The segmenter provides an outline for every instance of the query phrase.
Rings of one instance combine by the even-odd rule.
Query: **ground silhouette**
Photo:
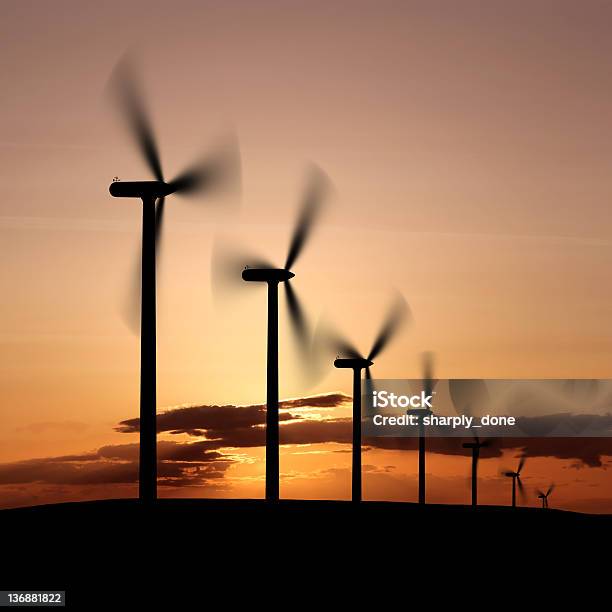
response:
[[[57,504],[0,511],[0,532],[4,554],[0,588],[66,589],[68,607],[91,609],[94,602],[105,607],[153,599],[159,604],[164,600],[170,609],[190,608],[193,603],[219,593],[222,580],[236,585],[224,594],[228,598],[248,595],[254,603],[260,595],[266,600],[263,584],[271,578],[276,585],[295,585],[308,578],[311,586],[298,596],[307,599],[316,590],[340,580],[340,574],[352,567],[359,579],[352,589],[380,586],[395,572],[405,577],[417,566],[437,567],[436,576],[443,566],[456,577],[470,568],[465,563],[466,550],[487,553],[489,560],[478,574],[508,561],[540,563],[539,547],[545,543],[552,562],[571,562],[575,545],[601,545],[611,533],[612,515],[588,515],[552,509],[434,505],[382,502],[292,501],[163,499],[148,505],[136,499]]]

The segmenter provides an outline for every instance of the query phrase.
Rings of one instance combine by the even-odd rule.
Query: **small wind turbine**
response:
[[[449,391],[453,404],[458,415],[465,415],[470,417],[482,415],[484,411],[490,402],[490,398],[485,381],[478,379],[454,379],[449,382]],[[477,489],[478,481],[477,477],[478,463],[480,456],[480,449],[490,446],[490,441],[480,441],[478,436],[474,434],[472,442],[462,444],[463,448],[471,449],[472,453],[471,480],[472,502],[472,506],[477,506]]]
[[[545,494],[541,491],[537,491],[538,494],[537,497],[542,500],[542,507],[543,509],[547,509],[549,508],[548,499],[549,495],[551,494],[555,487],[556,486],[552,483]]]
[[[328,342],[340,355],[346,355],[346,357],[337,357],[333,363],[336,368],[353,369],[353,408],[352,419],[353,429],[352,452],[352,502],[361,502],[362,494],[361,436],[361,371],[365,370],[366,378],[372,386],[371,368],[374,364],[373,360],[381,354],[397,331],[409,312],[408,307],[403,297],[398,296],[389,311],[367,357],[362,356],[352,345],[335,333],[329,335]]]
[[[502,474],[507,477],[512,478],[512,508],[516,507],[516,490],[517,484],[521,496],[524,496],[524,490],[522,482],[520,476],[525,463],[526,457],[521,457],[516,471],[506,471]]]
[[[462,443],[462,448],[471,449],[472,453],[471,482],[471,500],[472,506],[477,506],[477,492],[478,478],[477,474],[479,457],[480,457],[480,449],[489,446],[489,441],[480,441],[478,436],[474,436],[474,441],[469,443]]]
[[[156,252],[158,257],[165,198],[172,194],[191,194],[201,191],[208,191],[239,180],[240,165],[237,147],[193,166],[169,182],[165,182],[154,134],[132,71],[124,60],[115,69],[111,83],[141,153],[155,180],[131,182],[119,181],[116,176],[108,189],[113,197],[141,199],[143,211],[140,280],[141,313],[140,324],[141,347],[140,364],[140,437],[139,462],[139,496],[142,501],[153,501],[157,497],[156,420]]]
[[[433,414],[431,410],[427,408],[409,409],[406,413],[418,417],[419,437],[418,460],[418,500],[419,504],[426,504],[426,442],[424,420],[426,416]],[[433,379],[433,356],[430,352],[423,355],[423,390],[427,396],[432,395],[436,383]]]
[[[324,199],[331,187],[329,180],[319,168],[313,168],[309,178],[302,206],[290,244],[284,267],[278,268],[269,263],[258,258],[244,257],[235,253],[219,253],[215,255],[213,263],[213,280],[216,284],[233,282],[240,262],[243,268],[241,275],[244,281],[266,283],[268,292],[267,333],[267,387],[266,410],[266,474],[265,495],[267,501],[277,501],[279,496],[279,406],[278,341],[278,287],[280,283],[284,285],[291,324],[298,340],[303,347],[308,344],[310,334],[302,306],[290,283],[295,274],[291,270],[299,257],[317,219]]]

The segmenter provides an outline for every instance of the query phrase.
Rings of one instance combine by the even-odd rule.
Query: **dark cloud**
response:
[[[199,440],[191,442],[158,441],[159,485],[171,487],[202,486],[220,481],[235,458],[227,449],[258,447],[265,445],[265,408],[259,405],[242,407],[230,406],[200,406],[170,410],[158,416],[158,430],[171,433],[188,432]],[[138,443],[104,446],[93,452],[0,464],[0,485],[99,485],[136,484],[138,477]],[[289,400],[282,403],[280,438],[281,444],[294,445],[334,443],[348,445],[352,439],[352,421],[351,417],[314,419],[298,412],[305,408],[335,408],[351,399],[341,394],[329,394],[310,398]],[[604,456],[612,456],[612,438],[603,437],[593,438],[563,437],[537,438],[506,438],[493,438],[491,445],[481,450],[481,458],[501,457],[505,449],[515,449],[528,456],[548,457],[575,461],[577,466],[602,467]],[[417,449],[418,439],[413,437],[363,437],[363,450],[380,449],[405,451]],[[463,438],[429,437],[426,450],[431,453],[466,456],[470,453],[462,447]],[[121,422],[119,430],[125,432],[138,432],[138,418]]]
[[[529,457],[547,457],[561,459],[573,459],[583,465],[590,467],[603,467],[603,457],[612,455],[612,438],[599,437],[595,438],[558,437],[542,438],[514,438],[506,437],[490,439],[490,446],[481,449],[480,458],[502,457],[504,450],[517,449]],[[450,455],[467,456],[472,452],[462,448],[462,442],[472,440],[457,438],[428,438],[426,444],[427,451],[431,453]],[[364,443],[373,448],[392,450],[418,450],[418,438],[414,437],[394,438],[390,437],[364,438]]]
[[[525,453],[529,457],[551,457],[561,459],[576,459],[582,465],[590,467],[600,467],[604,466],[603,457],[612,456],[612,438],[599,437],[593,438],[566,438],[553,437],[549,438],[531,438],[523,440]]]
[[[194,437],[206,437],[206,450],[259,447],[265,445],[265,405],[241,406],[206,406],[205,405],[170,410],[158,416],[158,431],[174,434],[186,433]],[[333,408],[349,402],[351,398],[339,393],[282,401],[280,437],[281,443],[294,445],[331,443],[350,444],[352,440],[352,418],[336,418],[310,419],[290,411],[307,407],[322,408]],[[481,450],[481,458],[501,457],[505,449],[518,449],[531,456],[543,456],[564,459],[573,459],[588,467],[602,467],[602,457],[612,455],[612,438],[602,437],[593,438],[563,437],[504,437],[494,439],[490,446]],[[537,435],[556,428],[561,419],[568,432],[593,431],[608,431],[612,420],[611,415],[574,415],[564,414],[522,419],[522,430]],[[418,439],[413,437],[363,437],[364,453],[367,447],[391,450],[417,450]],[[428,452],[440,454],[465,456],[469,454],[462,446],[463,438],[430,437],[427,441]],[[137,432],[139,424],[138,418],[120,422],[118,430],[124,432]]]
[[[157,416],[157,432],[186,433],[198,436],[206,432],[208,438],[215,438],[214,432],[224,432],[249,428],[265,424],[265,405],[260,404],[246,406],[224,405],[203,405],[178,408],[169,410]],[[338,407],[351,400],[348,396],[338,393],[333,393],[309,397],[284,400],[280,402],[280,421],[287,421],[302,418],[291,411],[310,407],[328,409]],[[122,433],[131,433],[139,431],[139,419],[135,418],[120,422],[116,430]]]
[[[198,443],[209,452],[225,448],[245,448],[265,446],[265,405],[241,406],[210,406],[202,405],[170,410],[158,415],[158,432],[181,433],[207,439]],[[350,444],[352,440],[352,421],[351,417],[314,419],[305,418],[298,410],[305,408],[334,408],[351,401],[351,397],[338,393],[281,401],[281,421],[280,436],[281,444],[295,445],[332,443]],[[543,456],[564,459],[574,459],[584,465],[592,467],[602,467],[602,457],[612,455],[612,438],[552,437],[505,437],[493,439],[491,445],[481,450],[481,458],[501,457],[505,449],[518,449],[530,456]],[[610,430],[611,415],[566,415],[538,416],[522,420],[522,429],[535,435],[554,430],[561,420],[569,432]],[[417,450],[418,439],[413,437],[363,437],[364,453],[367,447],[391,450]],[[463,438],[430,437],[427,441],[428,452],[440,454],[465,456],[469,454],[462,446]],[[130,419],[120,423],[117,430],[125,433],[138,432],[139,419]],[[181,452],[185,452],[196,445],[181,445]],[[120,452],[120,447],[112,447],[114,453]]]
[[[125,444],[104,446],[94,453],[34,459],[10,463],[0,464],[0,485],[10,485],[30,483],[61,485],[95,485],[136,483],[138,479],[138,444]],[[222,478],[225,471],[233,459],[211,448],[207,442],[183,443],[160,441],[158,445],[158,476],[160,485],[177,486],[201,486],[209,480]]]

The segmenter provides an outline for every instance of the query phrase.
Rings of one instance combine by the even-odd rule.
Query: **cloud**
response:
[[[207,449],[240,448],[265,446],[265,405],[237,406],[213,406],[201,405],[172,409],[158,415],[157,431],[173,434],[185,433],[194,437],[206,438]],[[335,408],[350,402],[350,397],[338,392],[323,395],[281,401],[281,419],[280,438],[281,444],[294,445],[333,443],[350,444],[352,440],[352,421],[351,417],[337,418],[312,418],[300,413],[300,409],[311,408]],[[566,437],[542,438],[538,437],[520,438],[495,438],[491,445],[481,450],[481,458],[501,457],[504,449],[522,449],[526,455],[552,457],[562,459],[574,459],[589,467],[602,467],[602,457],[612,455],[612,438],[577,438]],[[418,439],[413,437],[363,437],[364,447],[392,450],[417,450]],[[609,429],[611,416],[607,415],[596,415],[592,416],[563,414],[563,418],[569,429],[577,432],[584,429],[586,421],[591,431]],[[471,452],[461,447],[462,438],[429,437],[427,441],[428,452],[440,454],[466,456]],[[120,423],[116,429],[125,434],[139,431],[139,419],[129,419]],[[540,432],[542,417],[534,417],[533,433]],[[530,419],[524,419],[525,427],[529,426]],[[556,423],[552,415],[549,420]]]
[[[167,433],[188,432],[199,440],[191,442],[158,441],[158,474],[160,487],[220,486],[230,465],[239,460],[229,449],[265,446],[265,407],[261,405],[247,406],[195,406],[172,409],[158,415],[158,431]],[[138,442],[99,447],[96,451],[0,464],[0,486],[15,486],[134,485],[138,482]],[[310,408],[334,408],[343,405],[351,399],[342,394],[336,393],[307,398],[292,399],[282,402],[280,440],[283,445],[307,445],[333,443],[348,446],[352,440],[352,421],[350,417],[313,416],[307,413]],[[528,456],[548,457],[576,461],[579,466],[604,467],[603,457],[612,455],[612,438],[533,438],[497,438],[480,452],[483,459],[501,457],[506,449],[516,449]],[[363,452],[373,449],[412,451],[417,449],[418,439],[413,437],[363,437]],[[427,451],[431,453],[467,456],[470,451],[462,448],[462,438],[432,438],[427,439]],[[138,418],[120,422],[118,430],[126,433],[138,431]]]
[[[498,457],[502,457],[504,450],[519,449],[528,457],[547,457],[561,459],[574,459],[582,465],[590,467],[602,467],[604,464],[602,459],[606,456],[612,456],[612,438],[599,437],[593,438],[567,438],[561,437],[539,438],[514,438],[506,437],[490,439],[490,446],[481,449],[480,457],[484,459]],[[463,438],[428,438],[426,444],[427,452],[446,455],[468,456],[471,451],[462,448]],[[418,447],[418,438],[414,437],[394,438],[388,437],[364,438],[363,443],[375,448],[390,450],[408,450],[415,451]]]
[[[158,431],[172,434],[185,433],[194,437],[206,438],[207,449],[248,448],[265,446],[265,405],[237,406],[215,406],[199,405],[168,410],[158,416]],[[299,411],[308,408],[335,408],[350,402],[352,398],[340,393],[329,394],[286,400],[280,403],[281,413],[280,442],[287,445],[322,444],[327,443],[348,444],[352,443],[352,419],[348,417],[309,418],[308,413]],[[612,456],[612,438],[544,437],[504,437],[494,439],[491,445],[481,450],[481,458],[502,457],[504,449],[520,449],[529,456],[542,456],[564,459],[573,459],[588,467],[601,467],[603,456]],[[522,419],[523,430],[536,433],[553,430],[561,417],[569,432],[584,431],[587,426],[589,431],[606,431],[610,429],[611,415],[565,415],[555,415]],[[363,446],[381,449],[417,451],[418,437],[363,437]],[[471,452],[462,447],[463,438],[430,437],[427,441],[427,452],[448,455],[466,456]],[[139,431],[139,418],[120,422],[116,429],[125,434]]]
[[[43,458],[0,464],[0,485],[11,485],[33,483],[59,485],[99,485],[136,483],[138,479],[138,444],[126,444],[105,446],[92,453]],[[160,441],[158,445],[158,480],[160,486],[202,486],[212,479],[222,478],[224,473],[234,459],[211,448],[207,442],[183,443]]]
[[[265,438],[265,433],[261,426],[265,425],[265,404],[243,406],[229,405],[202,405],[176,408],[165,411],[157,416],[157,433],[186,434],[196,437],[203,437],[225,441],[232,440],[225,446],[260,446]],[[310,397],[289,399],[281,401],[279,419],[281,423],[303,419],[299,411],[308,408],[320,408],[324,409],[337,408],[350,401],[350,397],[340,393],[330,393]],[[139,431],[139,417],[121,421],[115,429],[121,433],[134,433]]]

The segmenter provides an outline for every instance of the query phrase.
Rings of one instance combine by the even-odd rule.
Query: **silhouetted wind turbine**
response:
[[[301,254],[319,214],[324,198],[331,189],[331,185],[327,177],[319,168],[313,167],[309,176],[303,201],[296,225],[289,247],[284,267],[279,268],[259,258],[227,252],[215,254],[213,265],[213,281],[218,285],[223,282],[232,282],[232,278],[242,266],[242,280],[249,282],[266,283],[268,292],[267,333],[267,387],[266,410],[266,476],[265,495],[267,500],[276,502],[279,498],[279,393],[278,354],[278,287],[280,283],[284,284],[290,321],[295,334],[301,346],[305,347],[310,345],[310,333],[303,308],[289,281],[295,276],[291,270]]]
[[[128,182],[113,180],[109,189],[111,195],[115,197],[141,199],[143,212],[141,258],[141,321],[140,415],[139,484],[139,498],[148,502],[156,499],[157,491],[156,427],[156,253],[159,247],[165,200],[171,194],[192,194],[222,187],[239,181],[240,163],[237,146],[232,146],[200,163],[192,166],[169,182],[165,181],[152,127],[132,69],[125,60],[118,64],[111,80],[111,85],[142,155],[155,180],[147,181]]]
[[[490,400],[486,384],[483,380],[477,379],[457,379],[449,381],[449,392],[455,409],[458,415],[464,415],[473,417],[475,412],[476,416],[480,417],[489,404]],[[471,449],[472,453],[471,480],[472,502],[473,507],[477,505],[477,489],[478,481],[477,477],[478,463],[480,456],[480,449],[490,446],[490,441],[480,441],[478,435],[473,435],[474,442],[461,444],[463,448]]]
[[[516,488],[518,484],[518,486],[521,496],[524,496],[524,490],[522,482],[520,476],[525,463],[525,457],[521,457],[516,471],[506,471],[502,474],[507,477],[512,478],[512,508],[516,507]]]
[[[433,413],[427,408],[409,409],[406,414],[417,416],[419,421],[418,475],[418,501],[421,505],[426,503],[426,445],[425,428],[423,418]],[[426,395],[428,396],[433,394],[433,390],[437,381],[433,380],[433,354],[428,352],[423,355],[423,389]]]
[[[548,499],[549,495],[551,494],[555,487],[556,486],[552,483],[545,494],[541,491],[537,491],[538,494],[537,497],[542,500],[542,507],[543,509],[547,509],[549,508]]]
[[[471,482],[471,500],[472,506],[477,506],[477,502],[478,468],[478,463],[480,455],[480,449],[489,446],[489,441],[480,441],[478,436],[474,436],[474,441],[469,443],[462,443],[462,448],[471,449],[472,453]]]
[[[365,370],[366,379],[372,384],[371,368],[374,364],[373,360],[382,353],[409,313],[408,307],[403,297],[398,295],[388,313],[367,357],[363,357],[351,344],[335,333],[328,333],[327,340],[337,353],[348,356],[335,358],[334,365],[337,368],[353,369],[353,410],[352,419],[353,429],[352,452],[352,502],[361,502],[362,494],[361,442],[361,371]]]

